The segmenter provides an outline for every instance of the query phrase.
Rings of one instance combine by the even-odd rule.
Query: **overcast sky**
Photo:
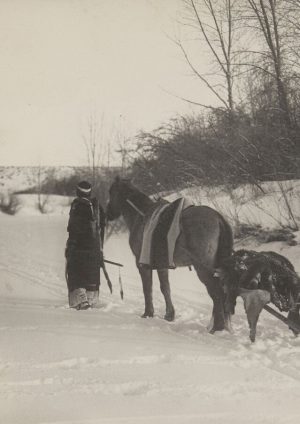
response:
[[[0,165],[86,165],[86,156],[82,136],[86,131],[86,121],[91,114],[103,118],[106,136],[115,129],[123,131],[126,136],[132,136],[141,129],[151,130],[177,113],[187,113],[192,107],[165,92],[168,91],[205,102],[205,94],[190,76],[188,69],[177,47],[166,34],[173,36],[178,30],[176,19],[180,18],[182,4],[180,0],[0,0],[0,52],[1,56],[0,73]]]

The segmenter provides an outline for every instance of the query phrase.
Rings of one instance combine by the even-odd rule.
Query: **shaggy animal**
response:
[[[227,296],[227,307],[233,314],[237,296],[240,295],[243,299],[250,329],[250,339],[254,342],[256,334],[256,326],[261,311],[267,302],[271,302],[282,312],[288,312],[288,320],[300,326],[299,312],[300,292],[300,279],[290,261],[286,258],[278,253],[269,251],[265,252],[259,252],[244,250],[239,250],[234,253],[231,258],[227,258],[222,265],[222,278]]]
[[[183,210],[180,221],[181,227],[181,232],[177,240],[174,253],[174,262],[176,267],[189,266],[193,265],[199,278],[205,285],[213,301],[213,310],[211,324],[209,329],[211,333],[226,328],[230,329],[230,314],[225,312],[225,298],[223,289],[218,278],[214,278],[214,270],[227,258],[232,254],[233,240],[231,227],[217,211],[205,206],[194,206]],[[145,304],[145,309],[143,317],[153,317],[154,313],[152,294],[152,269],[139,266],[139,261],[146,218],[154,211],[158,204],[141,192],[128,181],[117,177],[111,186],[109,192],[110,197],[107,209],[107,220],[113,220],[123,216],[129,230],[129,242],[131,250],[135,256],[137,265],[142,281]],[[171,321],[175,319],[175,310],[172,302],[168,274],[168,269],[157,269],[161,291],[165,299],[166,307],[165,319]]]

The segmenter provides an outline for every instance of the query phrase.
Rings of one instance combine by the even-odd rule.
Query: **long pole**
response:
[[[104,262],[110,264],[121,267],[125,266],[124,265],[120,263],[112,261],[105,259],[104,258]]]
[[[274,309],[267,305],[266,306],[265,304],[264,309],[272,315],[280,320],[291,328],[295,333],[299,334],[300,332],[300,326],[293,322],[283,315],[276,311]]]

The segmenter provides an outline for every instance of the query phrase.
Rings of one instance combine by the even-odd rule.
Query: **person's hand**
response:
[[[67,246],[65,249],[65,257],[68,261],[70,258],[71,254],[71,250],[70,246]]]

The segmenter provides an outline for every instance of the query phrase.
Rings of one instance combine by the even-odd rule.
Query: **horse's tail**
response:
[[[220,218],[219,222],[220,232],[219,237],[219,241],[216,260],[216,266],[220,266],[222,264],[223,260],[231,256],[233,251],[233,233],[232,229],[230,225],[220,213],[219,216]]]

